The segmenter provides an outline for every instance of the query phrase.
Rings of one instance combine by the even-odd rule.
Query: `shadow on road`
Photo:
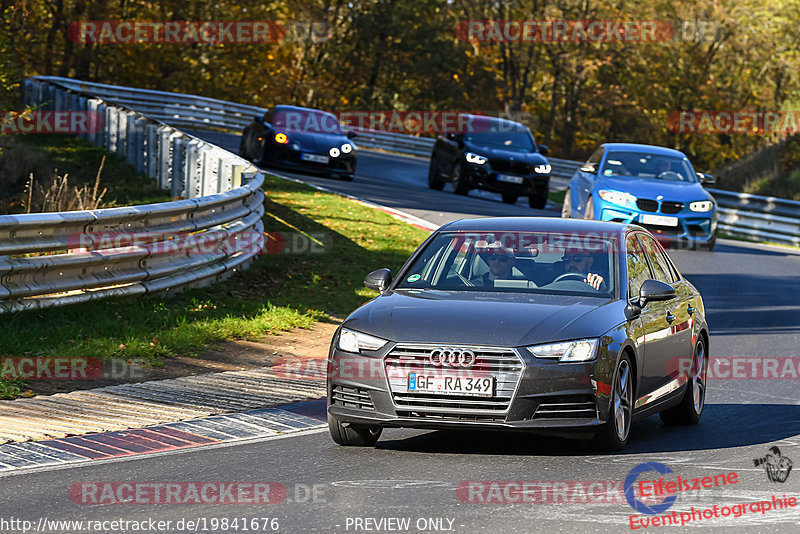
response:
[[[700,424],[692,426],[664,426],[656,415],[633,425],[629,444],[623,454],[642,454],[700,450],[709,450],[771,443],[783,439],[792,437],[800,433],[800,406],[792,405],[757,404],[744,405],[726,404],[708,404]],[[519,432],[463,431],[434,431],[405,439],[391,439],[391,429],[385,432],[378,444],[379,449],[436,454],[457,454],[529,456],[563,456],[597,454],[590,440],[571,440]]]

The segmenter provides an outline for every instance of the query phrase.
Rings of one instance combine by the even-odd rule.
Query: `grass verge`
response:
[[[0,338],[0,354],[4,357],[36,356],[87,357],[134,360],[156,366],[176,355],[193,355],[206,346],[225,339],[244,339],[257,340],[277,331],[309,326],[329,315],[343,316],[378,294],[362,286],[365,275],[374,269],[388,267],[396,271],[427,234],[382,212],[336,195],[321,192],[304,185],[267,176],[264,225],[267,232],[281,232],[289,246],[283,252],[261,256],[246,270],[219,284],[206,288],[189,290],[169,298],[156,296],[137,299],[114,299],[0,316],[0,324],[7,334]],[[0,380],[0,399],[13,397],[26,386]],[[324,247],[308,247],[308,235],[324,243]],[[35,383],[29,382],[29,386],[35,391]]]
[[[7,150],[9,158],[24,159],[26,163],[7,170],[18,173],[18,177],[3,177],[8,181],[9,195],[0,195],[6,199],[0,207],[6,213],[22,213],[23,186],[32,171],[38,185],[50,184],[57,169],[59,175],[69,174],[69,185],[93,184],[104,155],[106,160],[101,177],[100,187],[109,189],[103,199],[103,207],[153,203],[171,200],[169,193],[159,189],[155,180],[138,171],[124,159],[78,137],[52,134],[16,135]]]

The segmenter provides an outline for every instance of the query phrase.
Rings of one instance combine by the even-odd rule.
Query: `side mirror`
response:
[[[359,136],[358,135],[355,131],[349,131],[345,134],[347,138],[352,139]]]
[[[537,145],[537,147],[540,153],[544,155],[548,155],[550,153],[549,148],[547,145]]]
[[[462,139],[462,135],[459,133],[454,132],[450,132],[446,134],[446,138],[449,140],[454,141],[460,143]]]
[[[365,279],[364,285],[368,288],[377,290],[382,293],[388,288],[392,281],[392,278],[390,270],[386,268],[382,268],[369,273]]]
[[[639,306],[643,308],[648,302],[655,301],[663,301],[670,300],[676,297],[675,289],[671,286],[658,280],[649,279],[644,281],[640,289],[639,296]]]
[[[716,179],[711,175],[710,174],[697,172],[697,174],[701,184],[708,185],[713,185],[716,183]]]
[[[597,172],[597,165],[593,163],[587,163],[580,167],[581,171],[593,174]]]

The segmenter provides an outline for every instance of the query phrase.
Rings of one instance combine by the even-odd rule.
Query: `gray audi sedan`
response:
[[[352,313],[333,336],[327,368],[328,424],[333,441],[342,445],[374,446],[385,427],[515,430],[594,439],[603,450],[621,450],[627,445],[632,421],[658,412],[665,424],[693,424],[699,422],[705,402],[709,334],[700,293],[682,275],[651,233],[636,225],[586,220],[546,218],[487,218],[453,221],[433,233],[413,254],[394,278],[387,268],[369,273],[364,284],[381,294]]]

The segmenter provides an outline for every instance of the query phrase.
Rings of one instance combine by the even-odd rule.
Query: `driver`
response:
[[[591,272],[594,261],[594,255],[590,253],[581,251],[573,252],[565,251],[562,257],[562,261],[565,267],[565,274],[572,273],[584,275],[583,282],[587,283],[596,290],[605,289],[605,283],[603,277],[599,274]]]

